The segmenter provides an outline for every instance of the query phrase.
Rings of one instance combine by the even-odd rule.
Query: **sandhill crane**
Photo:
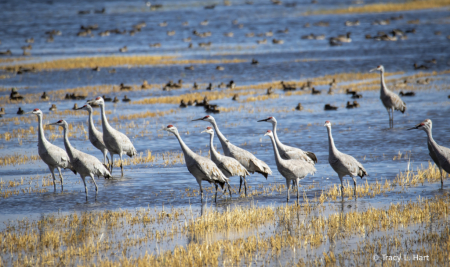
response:
[[[103,156],[103,164],[108,165],[109,161],[109,159],[107,156],[108,150],[103,140],[103,136],[102,132],[98,131],[95,126],[94,124],[93,117],[93,111],[92,107],[88,104],[86,104],[82,107],[76,109],[79,110],[87,110],[89,113],[89,118],[88,122],[89,128],[88,130],[89,134],[89,139],[93,146],[100,150],[102,152]]]
[[[123,162],[122,155],[127,154],[130,158],[137,154],[137,152],[132,143],[128,137],[122,133],[114,129],[108,122],[105,112],[105,103],[103,97],[97,97],[92,103],[100,106],[102,119],[103,137],[104,142],[111,156],[111,173],[113,168],[114,162],[114,154],[118,154],[120,158],[121,162],[121,172],[123,177]]]
[[[380,98],[383,104],[387,110],[389,115],[389,119],[390,127],[393,127],[394,123],[394,110],[398,110],[402,112],[403,114],[406,110],[406,106],[405,102],[401,100],[399,96],[388,89],[385,83],[384,73],[385,71],[383,66],[379,65],[377,68],[370,70],[370,72],[375,71],[380,71],[381,75],[381,79]],[[391,110],[392,112],[392,119],[391,116]]]
[[[425,131],[427,135],[428,139],[427,143],[429,151],[430,156],[438,167],[440,171],[441,177],[441,188],[443,188],[443,175],[442,170],[444,170],[448,173],[450,173],[450,149],[446,147],[438,145],[434,140],[432,136],[432,121],[429,119],[427,119],[422,122],[418,124],[414,127],[407,130],[416,129],[421,129]]]
[[[331,131],[331,125],[330,121],[326,121],[324,125],[327,129],[328,133],[329,149],[329,163],[334,170],[338,174],[341,184],[341,193],[343,197],[343,176],[349,175],[353,179],[354,183],[354,194],[356,197],[356,176],[363,178],[364,176],[368,176],[368,174],[364,168],[361,163],[360,163],[353,157],[349,155],[339,152],[335,146]]]
[[[289,201],[290,195],[289,197],[290,184],[292,180],[297,188],[297,204],[299,200],[299,181],[305,177],[309,174],[313,175],[316,170],[313,164],[304,160],[300,159],[292,159],[286,160],[281,157],[277,147],[276,141],[273,132],[269,129],[264,136],[269,136],[271,139],[274,151],[275,159],[278,170],[286,180],[287,194],[287,201]]]
[[[313,164],[317,163],[317,158],[314,153],[301,150],[301,149],[285,145],[280,142],[277,136],[276,130],[277,126],[277,120],[273,117],[269,117],[266,119],[260,120],[257,122],[268,122],[272,124],[273,128],[273,134],[277,148],[279,152],[281,157],[286,160],[291,159],[300,159],[308,162]]]
[[[248,172],[252,174],[255,172],[262,174],[267,180],[268,175],[272,174],[270,167],[263,161],[258,159],[251,153],[245,150],[234,145],[228,140],[225,137],[220,131],[214,118],[210,115],[207,115],[201,118],[193,120],[194,121],[203,120],[211,123],[217,134],[222,146],[223,151],[226,156],[234,158],[246,168]],[[246,187],[244,183],[245,189],[246,191]],[[241,184],[242,186],[242,179]]]
[[[201,131],[210,134],[210,148],[211,160],[217,165],[224,175],[228,178],[239,175],[241,182],[240,184],[242,185],[242,179],[244,182],[245,194],[247,197],[247,189],[246,191],[247,184],[245,178],[249,173],[242,164],[241,164],[235,159],[231,157],[220,155],[215,149],[213,145],[214,131],[211,127],[207,127],[205,131]]]
[[[201,201],[203,201],[203,191],[201,183],[203,181],[207,181],[210,183],[214,183],[216,191],[215,196],[215,202],[217,199],[217,194],[218,184],[223,188],[224,184],[228,184],[229,193],[231,198],[231,187],[228,182],[228,179],[221,171],[212,160],[201,156],[195,153],[184,143],[179,134],[177,128],[172,125],[168,125],[164,130],[173,133],[179,142],[185,158],[185,162],[187,167],[189,171],[196,179],[199,185],[201,194]]]
[[[111,176],[108,170],[97,158],[93,156],[80,151],[71,146],[68,137],[68,123],[64,120],[59,120],[58,122],[52,123],[48,125],[56,125],[62,127],[64,130],[64,145],[67,153],[69,157],[74,169],[79,173],[85,187],[86,199],[87,199],[88,190],[86,184],[85,177],[90,176],[95,185],[96,195],[98,191],[98,188],[94,178],[94,175],[98,177],[102,176],[106,178],[110,178]]]
[[[37,115],[38,119],[38,153],[42,160],[47,164],[50,171],[52,175],[54,188],[56,190],[55,178],[54,169],[57,168],[59,173],[61,184],[61,188],[63,191],[63,177],[61,172],[61,168],[70,169],[76,174],[76,172],[71,163],[68,154],[61,148],[52,144],[45,138],[42,120],[43,120],[43,114],[41,110],[37,108],[31,111],[24,114],[33,114]]]

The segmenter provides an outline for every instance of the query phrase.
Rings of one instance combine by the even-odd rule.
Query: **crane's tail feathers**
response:
[[[106,179],[112,178],[112,177],[109,172],[105,174],[104,177]]]
[[[217,181],[216,183],[218,183],[223,191],[224,188],[224,184],[225,186],[226,182]]]
[[[318,161],[316,155],[312,152],[305,152],[308,157],[312,159],[311,160],[315,163],[319,162]]]
[[[269,174],[264,172],[258,171],[254,171],[261,174],[266,178],[267,181],[268,177]]]
[[[77,175],[77,171],[75,169],[71,168],[70,170],[76,175]]]
[[[358,177],[359,175],[361,179],[365,176],[369,176],[367,172],[363,169],[360,169],[360,171],[358,175]]]

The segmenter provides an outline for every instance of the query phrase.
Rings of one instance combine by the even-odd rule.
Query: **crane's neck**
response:
[[[43,144],[48,142],[46,138],[45,138],[43,126],[43,116],[44,115],[40,114],[36,117],[38,117],[38,146],[44,145]]]
[[[336,155],[338,152],[337,148],[335,147],[334,140],[332,136],[331,127],[327,127],[328,134],[329,148],[329,155]]]
[[[186,163],[188,162],[188,159],[192,159],[193,158],[195,154],[183,141],[180,136],[178,132],[174,134],[178,140],[184,155]]]
[[[68,137],[68,128],[66,124],[63,128],[64,130],[64,145],[67,153],[70,159],[73,160],[74,156],[73,152],[73,148],[70,143]]]
[[[385,81],[384,69],[380,71],[381,75],[380,73],[381,79],[381,85],[380,90],[384,93],[386,93],[388,89],[387,88]]]
[[[95,127],[93,119],[93,112],[92,110],[88,110],[89,114],[88,125],[89,123],[89,134],[93,133],[95,129]]]
[[[432,129],[428,128],[426,128],[425,131],[427,135],[428,139],[428,143],[432,146],[435,151],[438,147],[437,143],[434,140],[432,136]]]
[[[213,132],[211,135],[210,133],[210,150],[211,158],[214,159],[218,159],[220,157],[218,153],[215,149],[213,144],[214,134]]]
[[[225,137],[220,131],[215,121],[211,122],[217,134],[222,146],[223,151],[226,156],[231,156],[230,153],[230,151],[228,147],[228,141]]]
[[[276,143],[274,137],[269,135],[270,138],[273,146],[275,159],[277,164],[278,165],[282,160],[279,154]]]
[[[104,103],[102,104],[100,104],[101,113],[102,121],[102,128],[104,133],[109,131],[107,130],[112,127],[110,126],[106,117],[105,111],[105,107]]]
[[[277,146],[279,150],[284,150],[284,146],[283,145],[279,140],[277,136],[276,129],[277,131],[277,122],[274,122],[273,125],[273,135]]]

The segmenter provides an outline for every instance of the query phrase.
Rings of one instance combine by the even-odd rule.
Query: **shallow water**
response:
[[[424,64],[425,60],[437,59],[437,64],[429,64],[431,71],[449,70],[450,50],[447,37],[450,11],[444,9],[381,14],[309,16],[301,16],[304,11],[345,6],[351,2],[322,1],[316,5],[299,3],[293,9],[256,0],[252,6],[232,1],[232,6],[218,6],[212,10],[202,9],[208,2],[188,1],[170,1],[160,10],[151,12],[142,1],[87,2],[61,1],[40,2],[4,1],[0,21],[0,51],[10,49],[17,57],[26,38],[35,37],[32,52],[33,60],[118,54],[118,49],[126,45],[129,49],[126,55],[173,55],[187,59],[247,59],[244,63],[222,64],[224,71],[216,71],[216,64],[198,64],[193,72],[185,70],[185,65],[128,67],[115,67],[117,72],[111,75],[105,67],[99,73],[86,69],[45,71],[20,75],[8,74],[9,78],[0,80],[2,88],[17,87],[22,94],[104,84],[141,84],[144,79],[153,84],[161,84],[171,80],[183,79],[185,83],[217,83],[233,80],[240,86],[282,80],[296,80],[346,72],[366,72],[382,63],[388,72],[405,72],[399,78],[416,73],[413,63]],[[450,107],[447,95],[448,76],[440,75],[427,86],[419,86],[415,97],[403,98],[408,108],[405,114],[395,112],[395,128],[388,129],[388,116],[379,99],[379,91],[363,91],[359,109],[345,109],[345,103],[353,99],[344,94],[326,95],[327,86],[318,86],[323,95],[310,94],[287,96],[278,89],[279,98],[247,103],[242,95],[239,102],[223,99],[212,102],[222,107],[243,107],[243,111],[234,111],[214,115],[221,130],[232,143],[252,152],[271,167],[273,174],[266,180],[256,173],[246,180],[253,189],[262,184],[285,184],[284,179],[277,171],[269,138],[262,136],[272,125],[256,121],[271,116],[277,117],[280,140],[286,144],[314,152],[318,159],[316,174],[301,180],[301,188],[310,199],[320,194],[321,190],[340,182],[328,163],[328,140],[324,121],[329,120],[333,123],[333,135],[338,149],[360,160],[370,175],[367,179],[369,183],[394,178],[399,172],[407,169],[410,160],[410,169],[428,165],[429,158],[424,131],[405,131],[428,117],[433,120],[433,136],[437,143],[447,146],[450,127],[446,122]],[[160,206],[186,207],[192,205],[198,212],[202,207],[199,196],[179,196],[188,188],[195,190],[199,187],[184,165],[179,163],[167,166],[160,161],[154,163],[125,166],[125,177],[120,177],[120,170],[115,167],[112,180],[98,179],[99,191],[97,197],[92,183],[88,183],[89,192],[87,202],[80,177],[64,170],[64,193],[50,185],[45,193],[22,193],[0,200],[0,221],[48,213]],[[178,128],[185,143],[195,151],[208,155],[209,135],[199,133],[210,124],[191,120],[206,115],[201,107],[191,107],[181,110],[174,104],[136,105],[121,103],[115,104],[107,103],[106,109],[112,113],[109,118],[146,111],[161,111],[176,109],[175,113],[161,117],[134,120],[135,128],[120,128],[130,136],[139,154],[151,150],[153,154],[180,150],[177,140],[161,128],[171,123]],[[439,184],[435,183],[407,189],[400,194],[393,192],[375,197],[348,201],[359,206],[384,206],[390,203],[442,194],[448,191],[448,185],[444,184],[444,190],[439,190]],[[221,195],[214,207],[221,210],[238,205],[279,205],[285,203],[285,192],[243,198],[234,194],[232,199]],[[32,176],[49,174],[47,167],[41,160],[26,164],[2,166],[0,176],[6,182]],[[37,136],[30,136],[22,139],[0,140],[0,155],[25,154],[36,155]],[[49,104],[56,104],[59,111],[71,109],[75,102],[80,106],[85,102],[69,100],[20,104],[1,103],[7,112],[3,119],[15,117],[19,105],[26,111],[39,108],[48,113]],[[364,35],[395,29],[416,29],[416,34],[408,34],[408,40],[393,42],[380,42],[365,39]],[[109,94],[121,98],[126,95],[133,100],[192,92],[188,87],[168,92],[156,89]],[[324,34],[327,38],[352,31],[352,42],[338,47],[329,46],[328,41],[304,40],[299,37],[310,33]],[[143,21],[148,25],[133,36],[120,34],[100,37],[98,32],[115,28],[131,30],[132,26]],[[70,140],[74,147],[101,158],[101,154],[81,135]],[[100,24],[92,37],[76,37],[80,25]],[[1,120],[0,133],[30,126],[22,122],[18,125]],[[371,25],[373,21],[401,15],[405,17],[386,26]],[[62,30],[62,36],[54,36],[54,43],[46,43],[45,32],[53,29]],[[87,115],[63,117],[70,123],[86,123]],[[77,15],[78,10],[97,10],[106,7],[106,14]],[[273,37],[245,37],[246,33],[262,33],[273,30]],[[213,32],[211,37],[201,38],[193,35],[192,30]],[[361,26],[345,27],[344,20],[361,20]],[[337,111],[323,111],[326,102],[340,107]],[[211,48],[199,48],[197,43],[212,41]],[[284,45],[272,45],[271,38],[284,39]],[[319,21],[329,21],[330,27],[312,26]],[[181,39],[192,36],[193,50]],[[62,135],[57,131],[56,145],[63,147]],[[306,111],[291,111],[300,101]],[[400,152],[411,156],[398,160],[392,160]],[[147,44],[161,42],[162,48],[150,48]],[[235,19],[245,26],[241,29],[231,23]],[[257,45],[255,40],[268,40],[267,45]],[[260,62],[257,66],[249,65],[253,57]],[[239,184],[235,176],[230,181],[235,188]],[[208,191],[206,202],[212,203],[212,193]],[[407,24],[412,19],[420,19],[420,24]],[[225,37],[224,33],[233,31],[234,38]],[[167,36],[166,31],[176,30],[175,36]],[[207,27],[198,24],[205,19],[209,20]],[[168,21],[168,27],[157,26],[162,21]],[[2,90],[0,96],[9,96],[9,90]],[[276,33],[288,27],[290,33]],[[189,21],[189,26],[180,26],[183,21]],[[96,97],[95,92],[90,92],[88,98]],[[310,23],[312,27],[304,28],[304,23]],[[347,201],[335,205],[348,206]],[[443,35],[435,35],[434,31],[441,31]],[[38,126],[33,114],[33,125]],[[291,202],[296,197],[292,191]],[[216,137],[215,144],[221,146]]]

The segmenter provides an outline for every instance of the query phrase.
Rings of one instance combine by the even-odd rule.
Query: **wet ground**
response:
[[[162,2],[163,8],[153,11],[141,1],[123,2],[97,2],[51,1],[45,2],[5,1],[0,3],[4,14],[0,18],[0,51],[10,49],[14,56],[20,56],[26,39],[34,37],[31,59],[1,65],[7,65],[61,58],[119,54],[118,49],[127,45],[128,51],[123,55],[174,55],[183,59],[246,59],[243,63],[222,64],[224,71],[215,70],[218,64],[198,64],[193,71],[185,70],[186,65],[167,65],[137,67],[119,66],[103,68],[98,73],[88,69],[42,71],[17,75],[2,71],[8,78],[0,80],[1,96],[9,96],[9,87],[16,87],[23,94],[99,85],[140,84],[145,80],[154,85],[182,79],[189,86],[169,92],[156,89],[110,93],[122,99],[125,94],[133,100],[194,92],[190,87],[193,82],[217,84],[234,80],[238,86],[283,80],[290,81],[340,73],[366,72],[382,63],[388,72],[404,72],[397,79],[418,73],[412,64],[425,64],[430,68],[423,73],[440,72],[450,69],[449,27],[450,13],[447,9],[375,14],[328,15],[303,16],[306,11],[348,6],[350,1],[336,3],[324,1],[314,4],[299,2],[292,5],[274,5],[268,1],[253,1],[253,5],[231,0],[231,6],[218,5],[213,9],[203,9],[213,2],[181,1]],[[277,117],[279,139],[286,144],[314,152],[318,159],[316,174],[301,180],[301,188],[309,198],[319,195],[321,191],[340,181],[328,163],[327,131],[323,124],[327,119],[333,123],[333,135],[338,149],[359,159],[370,175],[367,182],[391,180],[401,171],[428,165],[429,158],[425,132],[405,130],[428,118],[433,121],[433,137],[439,144],[447,146],[450,127],[446,122],[450,107],[448,99],[448,75],[436,75],[427,86],[414,85],[416,97],[403,98],[407,105],[406,113],[395,112],[395,128],[389,129],[388,116],[379,99],[379,91],[363,91],[359,109],[345,109],[345,102],[352,100],[347,94],[326,95],[327,86],[318,86],[322,95],[288,95],[277,89],[278,98],[246,103],[245,96],[236,102],[228,98],[212,101],[220,106],[237,110],[213,115],[221,130],[232,143],[250,151],[270,166],[274,174],[267,179],[255,173],[247,180],[253,189],[261,185],[284,184],[284,179],[277,171],[269,138],[263,136],[270,124],[256,121],[271,116]],[[201,209],[200,196],[179,196],[187,188],[198,189],[196,181],[182,163],[166,165],[158,158],[157,162],[126,166],[124,178],[116,167],[111,180],[98,179],[99,193],[95,196],[93,184],[88,183],[89,194],[87,202],[80,177],[64,170],[64,193],[50,185],[44,193],[22,193],[0,200],[0,221],[49,213],[114,209],[132,209],[151,206],[193,207],[197,211]],[[143,105],[120,102],[106,105],[110,118],[148,111],[164,111],[175,109],[174,113],[155,118],[135,119],[133,128],[126,128],[127,121],[110,122],[116,127],[127,133],[139,153],[149,150],[155,155],[169,151],[180,152],[180,147],[174,136],[161,130],[167,124],[175,124],[189,148],[207,155],[210,135],[199,133],[210,124],[191,120],[206,115],[201,107],[178,108],[178,104],[163,104]],[[46,114],[51,104],[56,104],[59,111],[71,109],[74,104],[82,105],[85,101],[53,100],[33,103],[1,103],[7,113],[0,120],[0,131],[5,132],[37,125],[33,114],[31,124],[10,122],[19,106],[27,112],[40,107]],[[396,193],[357,200],[357,207],[379,207],[395,202],[442,194],[449,189],[446,180],[441,191],[438,183],[426,184]],[[244,198],[234,194],[232,200],[222,195],[213,207],[221,210],[238,205],[280,205],[286,201],[284,191]],[[49,174],[47,166],[41,160],[26,164],[1,166],[0,177],[5,182]],[[0,155],[37,155],[37,135],[30,135],[25,138],[0,139]],[[364,39],[366,34],[376,35],[380,31],[388,32],[397,28],[404,31],[415,29],[416,33],[407,35],[409,39],[387,42]],[[81,134],[71,140],[73,147],[101,158],[101,153]],[[336,47],[330,46],[327,38],[351,31],[352,42]],[[76,37],[81,25],[99,24],[92,37]],[[69,116],[61,117],[70,123],[86,123],[87,116]],[[60,30],[63,35],[54,37],[54,42],[47,44],[45,31]],[[100,37],[98,32],[115,29],[127,30],[127,34],[116,34]],[[311,33],[326,35],[326,40],[305,40],[300,37]],[[402,19],[394,20],[388,25],[371,25],[376,20],[387,19],[403,15]],[[133,26],[144,21],[147,25],[132,37],[129,33]],[[323,106],[327,103],[339,106],[338,111],[324,111]],[[345,27],[345,20],[360,20],[360,26]],[[200,38],[191,33],[211,31],[211,37]],[[53,144],[64,147],[60,132],[57,137]],[[300,112],[293,109],[300,101],[306,110]],[[198,47],[199,42],[213,42],[209,48]],[[181,39],[192,37],[193,49]],[[319,21],[330,22],[328,27],[314,26]],[[272,38],[284,40],[284,44],[272,44]],[[90,10],[91,14],[78,15],[78,10]],[[274,34],[270,37],[256,35],[270,31]],[[233,186],[238,186],[238,177],[230,179]],[[54,122],[60,118],[53,116],[44,123]],[[148,47],[154,43],[162,43],[160,48]],[[400,151],[403,155],[401,159],[392,160]],[[105,14],[92,13],[105,7]],[[206,202],[211,203],[213,195],[209,192]],[[250,65],[252,59],[258,59],[259,65]],[[267,44],[256,44],[261,39],[267,39]],[[168,36],[165,32],[174,30],[176,35]],[[223,36],[228,32],[234,32],[234,37]],[[90,92],[88,98],[96,97],[96,92]],[[407,23],[417,19],[421,21],[417,24]],[[167,27],[157,26],[166,20]],[[181,26],[184,21],[189,21],[189,26]],[[254,33],[256,37],[245,37],[249,33]],[[437,64],[426,62],[436,58]],[[208,19],[208,26],[199,24]],[[289,33],[277,32],[289,28]],[[114,67],[116,73],[108,73]],[[337,206],[349,204],[338,202]],[[266,91],[257,91],[262,96]],[[214,142],[220,147],[217,137]]]

